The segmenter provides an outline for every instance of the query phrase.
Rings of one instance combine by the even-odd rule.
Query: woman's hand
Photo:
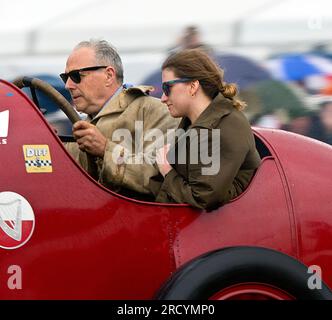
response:
[[[169,164],[166,157],[168,152],[170,148],[170,144],[168,144],[163,147],[157,150],[156,155],[156,160],[160,173],[165,177],[168,172],[172,169],[171,165]]]

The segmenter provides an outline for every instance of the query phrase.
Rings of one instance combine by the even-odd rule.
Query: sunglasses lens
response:
[[[81,79],[79,71],[73,71],[68,74],[72,81],[77,84],[80,83]]]
[[[79,71],[73,71],[68,73],[62,73],[61,72],[60,77],[65,84],[67,83],[69,77],[74,83],[78,84],[79,82],[80,84],[81,79]]]
[[[164,83],[162,86],[162,89],[165,95],[168,96],[169,96],[170,92],[170,86],[168,84]]]
[[[66,84],[67,80],[68,80],[68,75],[66,73],[62,73],[61,72],[60,77],[65,84]]]

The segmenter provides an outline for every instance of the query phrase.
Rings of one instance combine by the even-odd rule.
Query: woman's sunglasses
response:
[[[68,73],[62,73],[61,72],[60,77],[66,85],[68,78],[70,78],[74,83],[79,84],[81,81],[81,76],[80,72],[87,71],[92,71],[97,70],[103,68],[107,68],[107,66],[94,66],[90,67],[87,67],[75,70],[73,70]]]
[[[163,82],[162,85],[162,90],[165,95],[166,96],[168,97],[170,95],[171,89],[172,86],[177,83],[184,83],[192,81],[192,79],[186,78],[181,78],[179,79],[172,80],[165,82]]]

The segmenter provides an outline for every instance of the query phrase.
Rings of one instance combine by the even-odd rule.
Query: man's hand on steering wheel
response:
[[[106,146],[107,139],[105,137],[94,125],[88,122],[82,120],[76,122],[73,126],[73,135],[77,142],[79,146],[80,150],[88,152],[89,154],[103,158]]]

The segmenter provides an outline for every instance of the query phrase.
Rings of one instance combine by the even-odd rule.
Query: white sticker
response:
[[[22,196],[13,192],[0,192],[0,248],[9,249],[16,249],[28,242],[34,231],[35,219],[34,213],[32,208],[28,201]]]
[[[9,110],[4,111],[0,112],[0,145],[5,145],[7,144],[7,140],[9,123]]]
[[[2,138],[6,138],[8,135],[9,117],[9,110],[4,111],[0,112],[0,137]]]

